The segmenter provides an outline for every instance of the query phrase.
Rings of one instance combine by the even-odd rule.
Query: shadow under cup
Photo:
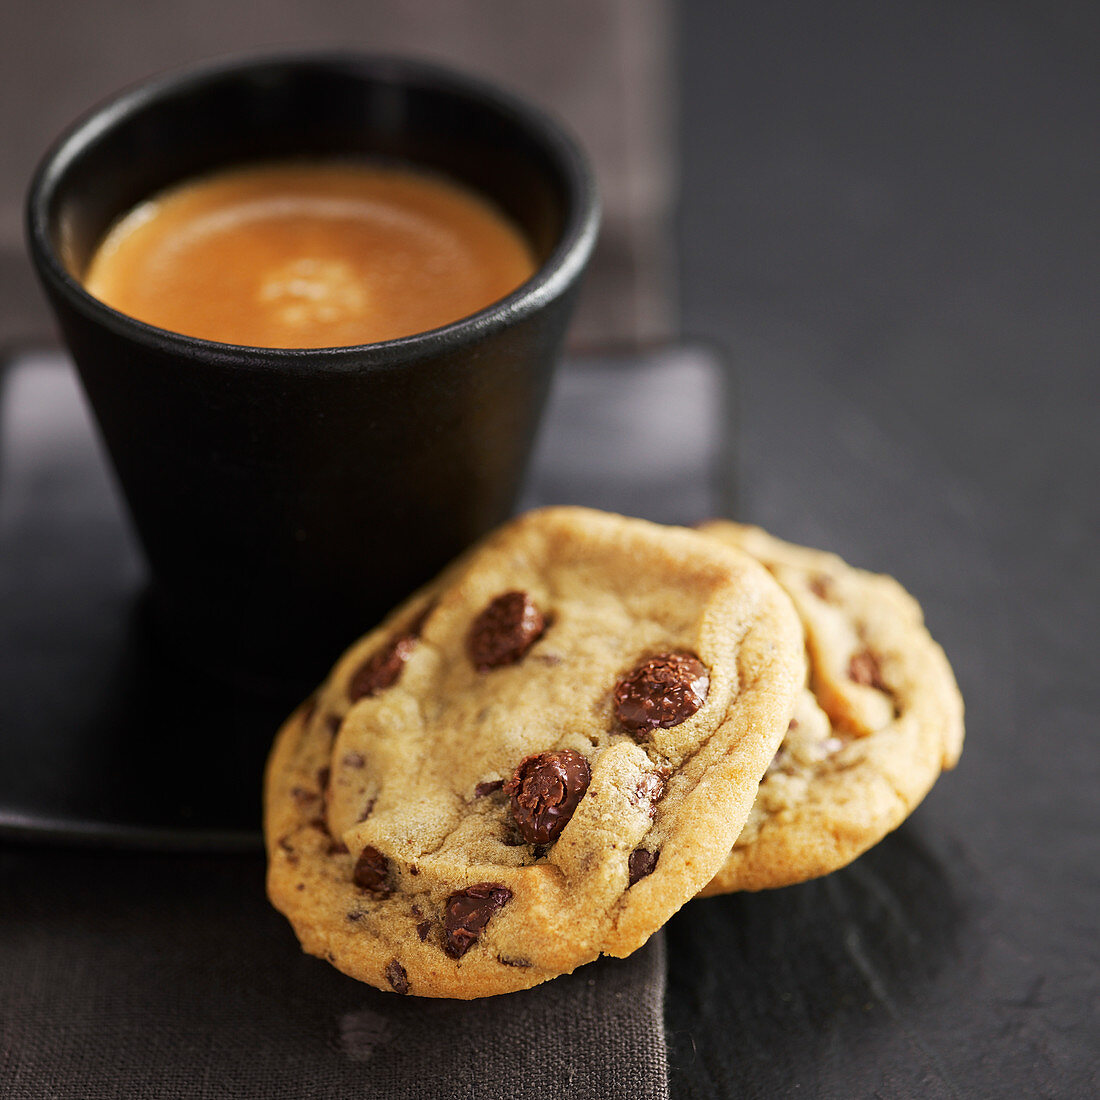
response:
[[[574,142],[539,112],[479,82],[418,62],[326,55],[230,62],[153,81],[102,106],[62,137],[40,166],[28,199],[29,249],[85,387],[152,570],[156,618],[193,659],[235,677],[303,688],[316,681],[339,651],[470,543],[509,515],[514,506],[578,284],[596,237],[598,206],[590,170]],[[512,295],[469,318],[420,335],[358,347],[293,350],[229,346],[160,330],[113,311],[84,292],[78,277],[114,219],[164,187],[221,167],[259,161],[362,156],[399,160],[444,173],[487,195],[525,231],[541,267]]]

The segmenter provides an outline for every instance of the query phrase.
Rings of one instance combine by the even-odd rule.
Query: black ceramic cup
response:
[[[26,209],[30,252],[87,392],[151,568],[156,616],[192,657],[229,674],[308,683],[325,669],[340,649],[513,509],[579,281],[597,235],[598,205],[592,175],[576,143],[541,112],[485,84],[431,65],[395,59],[325,54],[230,60],[151,81],[102,105],[67,132],[48,153],[33,180]],[[222,167],[256,161],[363,156],[410,162],[453,177],[488,196],[523,229],[540,261],[536,274],[507,298],[461,321],[407,338],[353,347],[293,350],[226,345],[165,331],[118,313],[85,292],[79,279],[99,239],[117,217],[168,185]]]

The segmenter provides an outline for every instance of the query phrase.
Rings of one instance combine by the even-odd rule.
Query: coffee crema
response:
[[[338,347],[385,341],[426,331],[467,317],[511,293],[533,274],[537,266],[529,243],[515,226],[485,198],[448,179],[406,167],[356,162],[305,162],[244,166],[188,181],[153,196],[117,221],[99,244],[82,279],[86,290],[112,308],[162,329],[224,343],[273,348]]]

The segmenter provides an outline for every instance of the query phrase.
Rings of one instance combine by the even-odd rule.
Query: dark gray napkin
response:
[[[37,0],[32,4],[5,4],[0,56],[0,100],[20,107],[0,114],[0,333],[0,339],[39,337],[49,331],[49,322],[22,252],[21,203],[34,166],[50,141],[80,113],[119,89],[153,74],[220,55],[268,49],[318,48],[408,54],[444,62],[512,88],[563,118],[577,132],[594,161],[604,205],[603,229],[571,333],[585,342],[638,342],[667,338],[674,332],[672,219],[674,183],[671,10],[667,0],[557,0],[551,4],[516,4],[503,0],[374,0],[370,3],[317,3],[312,0],[265,0],[261,21],[252,7],[215,0],[190,0],[183,4],[134,4],[128,0]]]
[[[469,1002],[431,1001],[380,993],[301,953],[288,926],[264,901],[260,857],[147,855],[9,847],[0,851],[0,1094],[11,1100],[153,1100],[186,1097],[280,1100],[284,1098],[543,1098],[667,1098],[667,1066],[663,1036],[664,944],[660,935],[628,960],[604,959],[571,975],[522,993]]]
[[[186,1097],[495,1097],[658,1098],[668,1096],[663,932],[628,960],[605,959],[533,990],[474,1002],[439,1002],[382,993],[345,977],[325,963],[302,955],[288,926],[265,902],[260,855],[146,854],[11,845],[0,853],[0,1094],[13,1100]],[[723,365],[704,348],[671,348],[641,356],[577,359],[560,371],[531,477],[528,504],[568,500],[687,522],[722,509],[718,481],[726,404]],[[0,619],[0,653],[25,674],[10,682],[0,714],[8,739],[0,757],[21,765],[0,769],[0,827],[15,821],[30,835],[64,835],[91,845],[123,841],[172,847],[153,830],[112,826],[108,791],[96,787],[97,806],[83,799],[83,818],[66,822],[75,804],[60,779],[102,772],[99,740],[62,735],[53,728],[65,720],[54,699],[80,704],[63,686],[81,682],[63,669],[82,667],[75,633],[56,639],[42,623],[35,652]],[[33,513],[15,507],[56,489],[71,459],[95,461],[85,448],[64,449],[87,429],[57,356],[22,360],[22,381],[39,380],[46,405],[15,401],[29,389],[0,391],[1,413],[20,413],[21,432],[7,432],[8,459],[0,482],[15,529]],[[14,528],[0,542],[0,569],[38,584]],[[78,543],[47,556],[45,580],[87,556],[89,546]],[[158,698],[150,703],[147,736],[165,736],[157,711],[174,703]],[[82,524],[114,522],[92,494]],[[47,736],[28,739],[34,717],[52,714]],[[163,798],[167,777],[146,780]],[[106,601],[99,616],[117,614]]]

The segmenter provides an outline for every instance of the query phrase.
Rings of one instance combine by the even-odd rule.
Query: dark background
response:
[[[896,576],[917,595],[955,667],[967,705],[968,742],[961,762],[901,830],[851,867],[822,881],[767,894],[710,900],[687,907],[667,928],[672,1096],[955,1097],[1086,1097],[1097,1093],[1098,1005],[1097,620],[1100,207],[1100,18],[1095,4],[910,3],[684,3],[669,9],[677,126],[655,132],[653,146],[675,140],[679,185],[675,230],[682,332],[723,346],[737,378],[738,516]],[[41,927],[54,909],[84,897],[105,944],[126,923],[96,883],[118,860],[45,850],[8,856],[9,879]],[[217,51],[216,7],[197,4],[191,37],[161,32],[152,4],[138,18],[153,45],[148,61],[109,37],[88,43],[88,56],[118,59],[116,70],[80,70],[74,110],[177,53],[180,61]],[[239,905],[257,922],[271,918],[253,897],[258,865],[240,856],[210,865],[141,859],[134,868],[166,915],[204,880],[212,904]],[[2,47],[11,113],[43,82],[66,79],[51,63],[46,20],[37,53]],[[288,16],[270,32],[234,22],[234,39],[310,38],[338,6]],[[38,307],[20,260],[6,261],[10,323],[32,329]],[[79,956],[41,963],[41,975],[92,981]],[[51,95],[50,132],[72,115],[64,96]],[[598,5],[619,19],[629,7]]]
[[[1095,5],[957,3],[690,5],[680,7],[682,93],[680,239],[684,327],[716,337],[731,351],[740,388],[741,513],[794,539],[835,549],[857,563],[896,574],[923,602],[930,627],[953,661],[967,705],[968,742],[961,762],[900,832],[838,876],[773,894],[711,901],[685,910],[669,928],[673,1089],[682,1095],[964,1097],[1096,1095],[1099,1041],[1097,915],[1100,911],[1097,720],[1100,349],[1100,23]]]

